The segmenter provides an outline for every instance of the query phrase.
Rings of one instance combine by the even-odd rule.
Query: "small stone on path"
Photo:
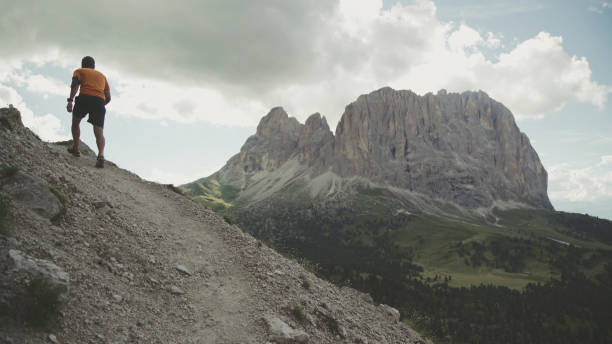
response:
[[[169,290],[172,294],[178,295],[182,295],[185,294],[185,291],[182,289],[174,285],[170,287]]]
[[[191,276],[193,274],[183,265],[177,265],[176,268],[178,271],[187,275]]]
[[[55,335],[54,334],[50,334],[49,333],[48,338],[51,342],[55,344],[59,344],[59,343]]]

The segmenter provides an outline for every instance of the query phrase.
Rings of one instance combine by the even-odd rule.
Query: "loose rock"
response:
[[[53,334],[49,334],[48,337],[49,341],[50,341],[55,344],[59,344],[59,343],[55,335]]]
[[[270,316],[267,316],[263,318],[268,327],[270,338],[273,341],[280,344],[287,343],[308,343],[309,337],[305,332],[300,330],[296,330],[292,328],[287,324],[278,318]]]
[[[184,274],[192,276],[191,275],[193,274],[183,265],[177,265],[175,269]]]
[[[15,270],[25,273],[33,278],[37,277],[45,279],[47,281],[60,292],[59,296],[61,301],[67,301],[70,285],[68,274],[61,268],[50,261],[31,257],[18,250],[11,249],[9,252],[9,257],[12,261]]]
[[[177,295],[181,295],[185,294],[185,291],[177,286],[172,285],[171,287],[170,285],[169,291],[173,294]]]

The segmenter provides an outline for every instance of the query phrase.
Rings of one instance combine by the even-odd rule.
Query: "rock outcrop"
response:
[[[260,122],[256,134],[248,139],[238,155],[234,156],[218,174],[222,182],[244,190],[253,182],[261,179],[261,171],[275,171],[291,160],[297,160],[303,167],[297,174],[304,173],[314,178],[329,171],[342,178],[361,177],[378,184],[391,186],[471,209],[491,206],[497,201],[514,202],[537,208],[552,209],[547,193],[547,174],[529,140],[518,128],[510,111],[504,106],[481,92],[448,93],[443,90],[436,94],[418,95],[410,91],[397,91],[390,88],[385,88],[359,97],[356,101],[348,105],[333,136],[325,118],[316,113],[301,124],[280,108],[274,108]]]
[[[21,203],[34,212],[44,218],[51,220],[61,213],[63,207],[60,200],[52,191],[48,183],[42,179],[31,174],[17,171],[14,176],[2,178],[0,180],[0,190],[6,193],[10,196],[17,202]]]
[[[21,114],[12,104],[7,108],[0,108],[0,125],[12,130],[13,128],[23,127],[23,123],[21,118]]]
[[[70,286],[70,282],[68,274],[63,269],[52,262],[42,259],[31,257],[18,250],[11,249],[8,253],[8,257],[11,261],[13,270],[18,273],[23,273],[30,278],[40,278],[46,281],[53,288],[58,291],[60,299],[65,302],[68,298]]]

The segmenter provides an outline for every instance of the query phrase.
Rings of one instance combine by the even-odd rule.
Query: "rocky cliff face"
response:
[[[348,105],[333,135],[324,117],[317,113],[308,118],[305,125],[290,117],[280,108],[275,108],[260,121],[256,135],[249,138],[238,155],[232,158],[220,172],[221,180],[226,183],[244,189],[262,177],[261,171],[274,171],[291,160],[296,160],[304,168],[298,172],[313,178],[327,172],[346,178],[358,176],[379,184],[398,188],[469,208],[489,207],[496,201],[512,201],[534,207],[552,209],[547,193],[547,174],[526,135],[520,132],[510,111],[504,106],[481,92],[448,93],[444,91],[420,96],[410,91],[397,91],[390,88],[385,88],[359,97],[356,101]]]

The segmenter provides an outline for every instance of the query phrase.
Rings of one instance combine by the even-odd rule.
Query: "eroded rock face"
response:
[[[447,93],[441,90],[437,95],[429,94],[422,97],[408,91],[397,91],[385,88],[359,98],[347,107],[336,130],[335,170],[342,176],[357,175],[447,200],[469,207],[489,206],[493,200],[517,201],[544,208],[552,208],[547,195],[547,174],[526,135],[520,132],[510,111],[505,107],[482,92]]]
[[[299,161],[310,165],[314,165],[322,167],[328,166],[334,162],[329,159],[333,159],[333,149],[334,137],[327,122],[326,118],[321,116],[318,112],[309,117],[306,121],[298,142],[297,152]]]
[[[381,184],[402,188],[469,208],[488,207],[495,201],[514,201],[541,208],[552,208],[547,195],[547,174],[526,135],[520,132],[510,111],[483,92],[448,93],[443,90],[436,94],[418,95],[410,91],[397,91],[390,88],[385,88],[359,97],[356,101],[348,105],[333,135],[324,117],[317,113],[308,118],[304,125],[289,117],[282,108],[274,108],[260,122],[256,134],[248,139],[238,155],[233,157],[220,172],[223,181],[243,189],[248,187],[250,178],[260,171],[273,171],[291,159],[296,159],[308,169],[313,178],[326,171],[331,171],[342,177],[360,176]]]
[[[298,145],[298,140],[304,127],[294,118],[290,118],[285,111],[280,106],[271,110],[260,122],[258,126],[256,135],[251,137],[245,145],[248,149],[242,149],[240,154],[244,153],[244,160],[247,171],[260,169],[271,170],[278,168],[294,153]]]

